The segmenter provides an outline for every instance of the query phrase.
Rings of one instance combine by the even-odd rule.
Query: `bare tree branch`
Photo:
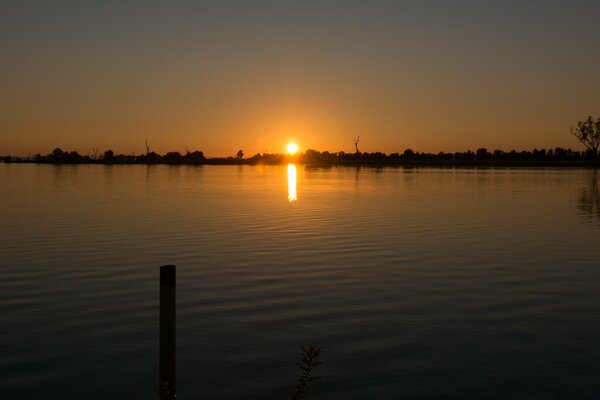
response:
[[[586,120],[578,122],[576,128],[571,127],[570,132],[575,137],[585,146],[587,150],[593,152],[593,154],[597,154],[600,146],[600,118],[595,120],[590,115]]]

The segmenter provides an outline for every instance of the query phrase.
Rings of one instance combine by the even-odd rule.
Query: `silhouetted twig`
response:
[[[295,392],[288,397],[288,400],[302,400],[308,398],[308,387],[310,382],[320,378],[320,377],[312,375],[313,370],[319,365],[323,363],[316,358],[325,350],[317,346],[313,345],[301,346],[302,352],[302,357],[301,361],[297,363],[298,367],[303,371],[296,386]]]
[[[159,400],[175,400],[176,398],[174,393],[170,390],[168,382],[162,381],[161,381],[157,390],[156,391]]]

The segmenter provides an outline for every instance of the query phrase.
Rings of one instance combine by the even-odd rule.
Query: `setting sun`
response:
[[[287,152],[292,155],[298,152],[298,148],[297,144],[293,143],[289,143],[287,146]]]

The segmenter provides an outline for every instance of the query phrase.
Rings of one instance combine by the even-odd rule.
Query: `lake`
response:
[[[133,166],[1,164],[0,169],[0,394],[6,399],[154,399],[158,376],[158,270],[164,264],[177,264],[177,377],[178,399],[287,399],[299,378],[300,345],[313,343],[325,349],[310,393],[313,399],[390,399],[457,398],[547,399],[600,398],[600,193],[597,171],[588,169],[312,168],[304,166]]]

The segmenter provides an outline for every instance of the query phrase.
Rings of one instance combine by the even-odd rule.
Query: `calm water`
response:
[[[323,378],[312,386],[313,399],[488,398],[496,392],[504,399],[600,398],[600,192],[594,170],[521,169],[311,169],[303,167],[68,166],[0,165],[0,397],[9,399],[150,399],[158,378],[158,266],[165,264],[178,265],[177,366],[179,399],[286,399],[297,381],[299,345],[313,343],[326,348],[318,372]]]

